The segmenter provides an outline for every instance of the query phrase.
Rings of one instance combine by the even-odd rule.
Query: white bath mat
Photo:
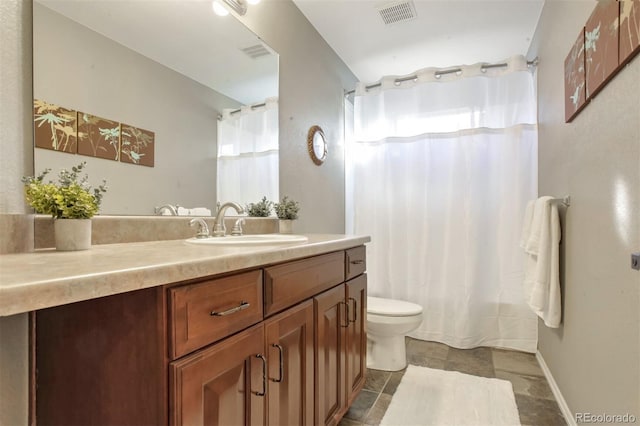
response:
[[[504,380],[479,377],[451,371],[446,371],[409,365],[399,385],[381,422],[381,426],[455,425],[460,426],[520,425],[519,416],[511,383]]]

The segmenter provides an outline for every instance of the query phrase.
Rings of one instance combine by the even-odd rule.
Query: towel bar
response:
[[[570,206],[570,196],[566,196],[563,198],[554,198],[552,201],[561,203],[567,207]]]

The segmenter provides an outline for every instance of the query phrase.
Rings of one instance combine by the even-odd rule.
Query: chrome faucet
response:
[[[208,224],[206,222],[203,218],[195,218],[190,221],[190,226],[198,225],[198,230],[196,234],[196,238],[200,239],[204,238],[208,238],[210,237]]]
[[[213,237],[224,237],[226,234],[226,228],[224,222],[224,217],[226,210],[230,207],[234,209],[239,214],[243,214],[244,210],[238,203],[232,202],[226,202],[220,206],[218,210],[216,215],[213,233]]]
[[[233,236],[242,236],[243,232],[242,226],[245,222],[245,220],[242,216],[241,218],[237,219],[232,229],[231,234]]]
[[[155,207],[154,212],[158,215],[162,215],[164,209],[168,210],[172,214],[170,215],[176,216],[178,215],[177,210],[178,205],[174,206],[170,204],[167,204],[159,207]]]

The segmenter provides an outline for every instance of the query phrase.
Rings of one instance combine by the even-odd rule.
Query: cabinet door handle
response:
[[[241,301],[239,306],[220,312],[215,311],[211,311],[210,315],[213,316],[224,316],[232,314],[246,309],[250,307],[249,303],[245,301]]]
[[[284,379],[284,351],[282,346],[278,344],[275,343],[270,346],[277,348],[279,353],[279,377],[276,379],[270,379],[273,381],[279,383],[283,381]]]
[[[348,298],[350,299],[348,300],[353,301],[354,305],[353,312],[354,314],[354,318],[353,319],[349,319],[349,322],[354,323],[357,321],[357,301],[355,298],[351,297]]]
[[[341,327],[345,328],[349,327],[349,305],[347,302],[343,301],[342,301],[338,303],[340,304],[344,304],[345,306],[345,316],[346,324],[340,324]]]
[[[254,392],[255,395],[260,396],[265,396],[266,392],[266,373],[267,365],[266,358],[261,354],[256,354],[255,356],[256,358],[260,358],[262,361],[263,370],[262,379],[262,391],[260,392]]]
[[[365,261],[361,259],[359,260],[354,260],[350,261],[350,263],[355,265],[358,264],[363,264],[364,262]]]

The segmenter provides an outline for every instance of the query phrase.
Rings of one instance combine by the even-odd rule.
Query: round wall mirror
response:
[[[309,130],[307,139],[307,143],[309,154],[313,162],[317,165],[321,165],[325,161],[327,153],[327,145],[324,133],[320,127],[314,124]]]

